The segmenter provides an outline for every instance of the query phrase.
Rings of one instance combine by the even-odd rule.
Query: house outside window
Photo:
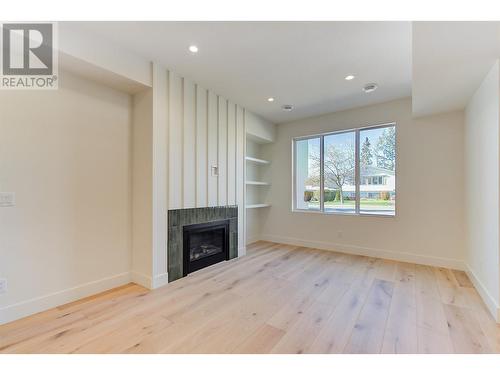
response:
[[[293,209],[299,211],[313,211],[327,213],[380,215],[395,216],[396,188],[396,128],[395,124],[384,125],[350,130],[293,139],[293,146],[294,154]]]

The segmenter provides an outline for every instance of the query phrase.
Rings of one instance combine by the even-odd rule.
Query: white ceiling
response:
[[[279,123],[355,107],[382,102],[411,95],[411,22],[95,22],[75,23],[71,22],[72,26],[105,38],[149,59],[160,62],[170,69],[261,115],[268,120]],[[365,83],[378,82],[379,89],[367,95],[361,90]],[[293,104],[296,108],[291,112],[284,112],[279,108],[284,104]],[[187,50],[192,43],[199,47],[199,54],[193,55]],[[353,81],[345,81],[344,77],[350,74],[357,76]],[[271,95],[277,99],[272,104],[266,101]]]
[[[413,22],[413,87],[412,91],[413,103],[413,113],[418,116],[460,109],[464,108],[472,95],[478,87],[500,54],[500,22]]]

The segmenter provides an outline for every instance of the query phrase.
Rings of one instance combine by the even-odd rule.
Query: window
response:
[[[355,213],[355,198],[356,194],[355,181],[355,132],[344,132],[324,136],[324,179],[323,184],[324,206],[324,211],[329,212],[334,212]]]
[[[395,188],[396,174],[396,133],[395,124],[364,128],[294,139],[294,209],[331,213],[394,215],[396,194]]]
[[[320,137],[298,140],[295,143],[296,172],[295,179],[296,208],[302,210],[311,210],[320,211],[320,157],[321,153],[320,146]]]

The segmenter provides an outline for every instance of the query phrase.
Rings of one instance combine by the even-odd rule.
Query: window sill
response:
[[[326,212],[310,210],[292,209],[292,213],[307,213],[323,215],[332,216],[351,216],[366,217],[387,218],[395,218],[396,214],[395,213],[390,215],[378,214],[361,213],[339,212]]]

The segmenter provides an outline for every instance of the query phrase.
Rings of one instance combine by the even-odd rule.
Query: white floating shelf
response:
[[[265,160],[252,157],[248,156],[247,156],[244,158],[248,161],[253,162],[259,164],[267,165],[270,164],[270,161]]]
[[[263,208],[272,206],[269,204],[248,204],[250,205],[246,205],[246,208],[250,209],[257,208]]]
[[[266,182],[256,181],[246,181],[246,185],[252,185],[265,186],[270,185],[270,184]]]

